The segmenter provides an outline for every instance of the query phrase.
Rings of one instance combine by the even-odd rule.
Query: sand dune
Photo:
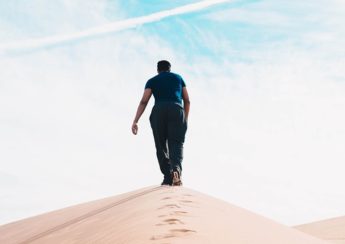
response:
[[[340,217],[324,220],[302,225],[296,226],[294,227],[297,229],[304,232],[319,238],[322,239],[327,240],[332,243],[345,244],[345,216],[341,216],[343,217]]]
[[[241,208],[184,187],[153,186],[128,193],[59,210],[23,220],[0,226],[0,243],[42,243],[46,244],[63,243],[99,243],[132,244],[176,244],[189,243],[206,244],[221,243],[232,244],[321,244],[326,242],[296,229],[285,226]]]

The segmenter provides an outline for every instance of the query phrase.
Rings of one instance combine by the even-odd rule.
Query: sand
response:
[[[152,244],[180,244],[184,243],[195,244],[223,244],[322,244],[329,243],[294,228],[283,225],[239,207],[184,187],[152,186],[121,195],[74,206],[0,226],[0,243],[41,243],[48,244],[62,243],[66,244],[75,243]]]
[[[322,239],[327,240],[332,243],[343,244],[345,244],[345,216],[341,216],[343,217],[340,217],[329,219],[301,225],[295,226],[295,228],[299,230],[312,235],[318,238]]]

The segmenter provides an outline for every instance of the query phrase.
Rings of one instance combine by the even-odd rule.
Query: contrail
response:
[[[200,10],[222,3],[231,1],[229,0],[205,0],[199,2],[178,7],[168,10],[158,12],[144,16],[132,18],[107,24],[93,28],[88,29],[70,34],[58,35],[35,39],[31,39],[23,41],[14,42],[2,45],[0,45],[0,52],[27,50],[38,48],[48,47],[66,43],[94,37],[136,27],[137,26],[144,24],[158,21],[168,17],[184,14]]]

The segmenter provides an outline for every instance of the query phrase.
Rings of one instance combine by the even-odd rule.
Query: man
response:
[[[153,133],[157,157],[161,171],[164,176],[163,185],[170,185],[177,186],[182,185],[181,176],[182,171],[183,145],[187,128],[187,124],[190,106],[189,96],[184,81],[180,75],[170,72],[171,68],[171,64],[165,60],[157,62],[157,68],[158,74],[147,81],[143,96],[138,106],[135,118],[132,125],[132,131],[135,136],[138,131],[138,122],[146,107],[152,94],[156,100],[150,116],[150,122]]]

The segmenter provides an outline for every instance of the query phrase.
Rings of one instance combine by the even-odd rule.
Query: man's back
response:
[[[145,88],[150,88],[152,91],[155,101],[156,104],[164,102],[169,102],[176,103],[182,105],[182,89],[186,86],[184,81],[180,75],[170,72],[162,72],[147,81]]]

